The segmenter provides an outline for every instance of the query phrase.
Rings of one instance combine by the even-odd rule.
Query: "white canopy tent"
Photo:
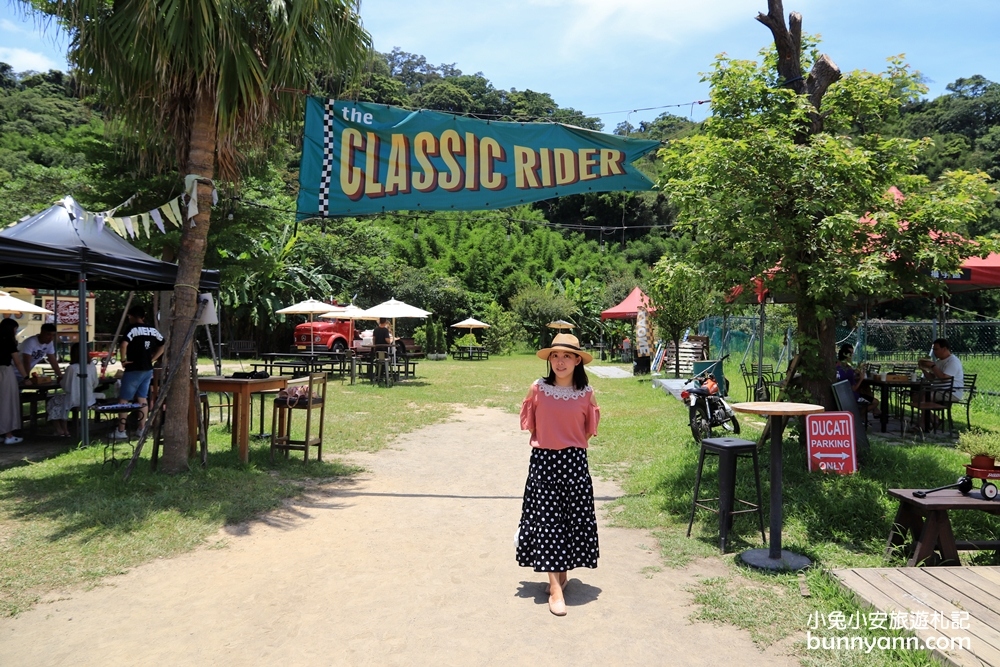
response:
[[[364,314],[372,319],[380,319],[384,318],[393,320],[392,332],[394,336],[396,332],[395,321],[398,318],[417,318],[422,319],[431,315],[430,312],[391,298],[391,299],[382,303],[365,310]]]

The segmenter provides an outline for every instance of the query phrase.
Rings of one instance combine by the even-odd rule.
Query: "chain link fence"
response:
[[[855,354],[855,359],[863,359],[873,363],[912,362],[921,357],[929,357],[931,344],[937,338],[947,338],[952,353],[960,359],[965,375],[976,374],[976,392],[983,395],[1000,397],[1000,322],[976,322],[947,320],[942,327],[941,322],[908,322],[871,320],[864,324],[859,324],[857,337],[862,355]]]
[[[1000,406],[1000,322],[979,322],[948,320],[943,325],[937,321],[903,321],[869,320],[852,329],[837,327],[837,346],[851,342],[856,348],[854,359],[880,365],[884,371],[891,371],[892,362],[911,363],[922,357],[929,357],[932,342],[938,338],[947,338],[952,352],[961,360],[965,374],[976,374],[977,402]],[[760,337],[760,320],[756,317],[714,317],[705,318],[698,326],[698,334],[709,337],[711,354],[715,359],[730,354],[726,365],[736,371],[728,377],[738,377],[740,363],[750,367],[758,362]],[[765,318],[763,363],[773,365],[775,369],[784,369],[795,352],[791,340],[794,333],[793,324],[786,318]]]
[[[760,320],[756,317],[726,317],[717,316],[706,318],[699,323],[698,334],[709,337],[710,353],[714,358],[720,358],[728,354],[730,363],[744,364],[748,367],[757,363],[760,351]],[[764,336],[764,363],[783,368],[790,358],[791,346],[791,337],[794,332],[783,319],[765,319]]]

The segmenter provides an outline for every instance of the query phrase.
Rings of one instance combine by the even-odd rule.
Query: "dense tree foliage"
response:
[[[472,316],[504,326],[483,332],[483,340],[497,353],[526,336],[540,342],[552,333],[530,305],[536,297],[564,305],[558,312],[581,326],[577,331],[585,341],[614,343],[628,333],[616,322],[597,324],[599,311],[621,301],[637,284],[648,288],[650,269],[662,256],[686,257],[705,229],[675,229],[674,211],[663,190],[644,193],[601,193],[560,198],[517,209],[476,213],[404,213],[297,224],[293,217],[298,152],[295,127],[286,135],[277,133],[265,152],[253,153],[241,184],[218,183],[222,199],[213,217],[205,265],[223,270],[224,339],[257,339],[262,349],[284,349],[299,318],[274,315],[275,308],[311,296],[330,296],[367,306],[394,297],[429,308],[447,324]],[[77,82],[61,72],[16,73],[0,62],[0,219],[5,224],[37,211],[66,194],[74,194],[90,211],[109,208],[136,194],[135,211],[148,210],[179,194],[182,184],[175,175],[161,173],[137,159],[136,140],[103,122],[96,97],[79,100]],[[467,113],[482,118],[550,120],[597,128],[599,121],[573,109],[562,108],[543,92],[496,89],[482,73],[465,74],[455,65],[431,65],[422,57],[397,50],[373,55],[358,96],[362,100]],[[929,137],[918,157],[915,171],[934,182],[948,169],[982,169],[996,178],[1000,155],[997,84],[974,75],[950,84],[947,94],[933,100],[905,100],[899,112],[886,115],[878,134],[915,139]],[[668,112],[652,121],[619,125],[614,132],[664,141],[698,136],[706,128]],[[176,257],[180,237],[177,231],[131,241],[150,254]],[[98,330],[109,331],[117,324],[123,295],[99,294]],[[995,316],[1000,310],[991,293],[956,297],[955,304]],[[1000,230],[1000,219],[994,212],[969,224],[970,235]],[[347,96],[349,74],[320,80],[323,92]],[[931,307],[926,300],[912,300],[883,307],[904,316]],[[652,156],[638,165],[649,173],[656,169]],[[717,245],[712,251],[730,261],[733,253]],[[401,333],[410,333],[417,322],[400,321]]]
[[[811,39],[801,39],[801,16],[792,12],[787,28],[780,0],[768,0],[769,14],[757,16],[772,32],[776,50],[765,51],[760,62],[719,58],[709,76],[714,114],[699,134],[673,142],[660,152],[664,162],[663,189],[679,209],[679,220],[697,236],[691,253],[718,286],[746,285],[759,276],[773,289],[794,296],[804,386],[812,402],[830,403],[829,384],[834,375],[836,319],[851,295],[901,296],[907,289],[922,293],[943,289],[930,272],[955,270],[963,259],[978,250],[969,241],[973,226],[986,215],[987,175],[961,171],[945,172],[937,182],[911,172],[927,142],[886,135],[886,119],[898,117],[901,106],[923,90],[914,74],[896,58],[882,75],[856,71],[843,76],[830,58],[817,52]]]
[[[659,260],[653,268],[653,275],[648,286],[648,294],[655,309],[652,316],[663,335],[674,344],[674,377],[680,377],[680,342],[686,330],[697,325],[700,320],[710,314],[718,296],[701,267],[667,256]]]
[[[362,28],[356,0],[327,0],[319,3],[296,0],[274,3],[259,0],[195,1],[165,6],[155,0],[115,3],[98,0],[68,0],[49,4],[23,0],[18,4],[28,12],[54,19],[69,37],[68,58],[82,82],[96,91],[107,115],[139,142],[139,156],[190,182],[190,194],[197,207],[183,216],[166,354],[173,376],[183,369],[197,307],[198,285],[206,254],[215,178],[241,180],[247,147],[266,146],[278,124],[295,120],[302,101],[284,89],[301,90],[312,83],[311,68],[333,72],[357,70],[372,49],[370,35]],[[188,379],[164,385],[167,411],[164,421],[162,470],[171,473],[187,470],[188,434],[187,418],[191,393]]]

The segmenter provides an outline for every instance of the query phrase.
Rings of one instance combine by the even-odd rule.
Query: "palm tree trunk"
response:
[[[171,368],[182,374],[171,385],[166,403],[166,418],[164,422],[164,450],[160,465],[165,473],[171,474],[188,471],[188,458],[194,442],[189,429],[189,415],[192,383],[187,375],[189,353],[182,348],[197,309],[198,288],[207,247],[211,207],[211,185],[198,183],[198,213],[192,221],[186,221],[182,229],[177,276],[174,292],[174,303],[168,359]],[[207,179],[214,179],[216,136],[215,103],[209,95],[202,94],[195,103],[186,168],[186,174],[194,174]]]

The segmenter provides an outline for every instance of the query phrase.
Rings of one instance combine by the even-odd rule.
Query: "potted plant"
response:
[[[971,429],[960,434],[956,448],[970,455],[971,459],[971,465],[975,468],[986,469],[995,468],[995,462],[1000,456],[1000,433],[993,432],[983,429]]]

